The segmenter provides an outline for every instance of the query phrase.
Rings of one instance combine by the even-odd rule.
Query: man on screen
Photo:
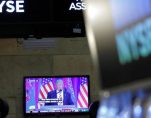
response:
[[[74,105],[73,101],[72,101],[70,93],[68,92],[67,91],[64,87],[64,84],[62,80],[60,79],[56,81],[56,90],[54,90],[48,93],[47,95],[47,99],[50,99],[51,103],[47,103],[44,105],[56,105],[60,106],[63,105]],[[55,102],[52,102],[51,99],[56,99],[59,101]]]

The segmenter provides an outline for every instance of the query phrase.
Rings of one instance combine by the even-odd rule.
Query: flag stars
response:
[[[47,83],[51,82],[51,79],[49,79],[43,78],[42,83],[42,85],[49,84]]]

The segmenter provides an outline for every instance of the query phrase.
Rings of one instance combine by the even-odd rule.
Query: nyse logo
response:
[[[85,10],[86,8],[86,3],[82,2],[84,0],[76,0],[76,2],[72,2],[69,8],[70,12],[72,10]]]
[[[8,0],[3,0],[2,2],[1,0],[0,7],[0,13],[6,12],[11,13],[15,13],[13,12],[19,13],[23,13],[24,11],[24,0],[15,0],[17,1],[13,0],[10,0],[6,1]]]
[[[128,30],[126,30],[116,36],[117,49],[119,57],[120,64],[124,65],[128,63],[130,63],[135,60],[136,61],[137,61],[142,58],[142,59],[145,58],[149,57],[151,54],[151,18],[149,18],[143,21],[143,22],[138,24],[134,27]]]

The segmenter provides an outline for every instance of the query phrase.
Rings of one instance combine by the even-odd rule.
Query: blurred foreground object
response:
[[[146,89],[150,89],[151,83],[151,20],[151,0],[89,0],[85,0],[87,7],[86,11],[84,13],[86,29],[91,56],[95,67],[97,71],[98,79],[100,82],[100,94],[101,104],[98,111],[98,118],[151,118],[151,110],[150,103],[151,105],[150,98],[151,94],[147,92]],[[142,91],[138,91],[141,87]],[[129,92],[123,92],[127,90]]]
[[[151,84],[151,25],[151,0],[93,0],[85,0],[87,7],[86,11],[84,12],[86,29],[91,56],[97,71],[98,78],[100,82],[101,92],[102,96],[108,96],[115,93],[120,92],[127,90],[137,90],[138,88],[142,88],[149,87]]]
[[[9,111],[9,108],[8,103],[1,99],[0,100],[0,118],[5,118],[7,115]]]
[[[97,112],[97,118],[151,118],[151,89],[140,89],[142,90],[132,91],[127,91],[112,95],[109,97],[105,98],[101,100],[99,108]]]
[[[90,118],[96,118],[98,109],[100,104],[100,102],[98,101],[93,102],[90,106]]]

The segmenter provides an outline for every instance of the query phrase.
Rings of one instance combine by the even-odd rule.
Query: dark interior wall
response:
[[[27,50],[23,49],[16,44],[16,39],[10,39],[8,40],[0,40],[0,93],[0,97],[8,101],[10,107],[10,111],[8,117],[6,118],[23,118],[23,86],[22,88],[23,82],[23,77],[26,76],[43,76],[48,75],[46,76],[53,75],[90,75],[91,97],[91,101],[94,101],[99,99],[98,94],[99,88],[97,84],[98,84],[95,74],[95,70],[93,68],[86,40],[78,40],[76,41],[72,39],[68,40],[66,39],[62,39],[59,43],[58,41],[59,48],[46,50]],[[83,118],[83,116],[79,116],[79,118]],[[9,43],[9,40],[12,42],[13,43]],[[69,118],[72,116],[68,116]],[[73,116],[73,118],[75,117],[77,116]],[[87,117],[89,116],[84,116]]]

